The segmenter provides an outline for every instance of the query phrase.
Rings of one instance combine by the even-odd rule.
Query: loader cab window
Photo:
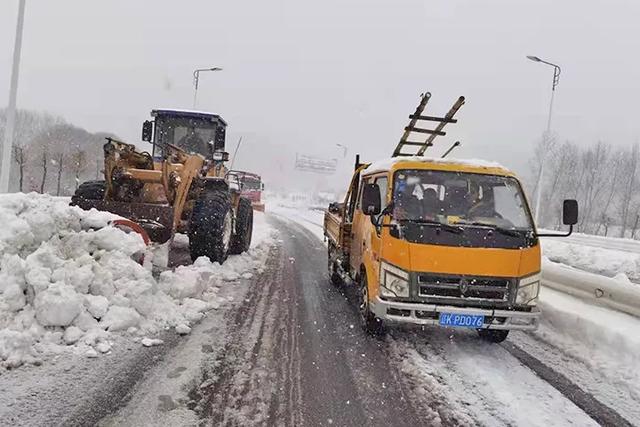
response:
[[[156,118],[156,143],[154,146],[154,157],[162,157],[162,147],[166,144],[170,144],[176,146],[189,153],[202,155],[206,158],[211,158],[213,151],[213,141],[215,141],[216,127],[216,123],[201,119],[177,117],[160,116]]]

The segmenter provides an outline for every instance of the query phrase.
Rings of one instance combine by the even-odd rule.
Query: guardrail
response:
[[[552,262],[544,259],[542,270],[542,285],[577,297],[594,301],[601,305],[629,314],[640,317],[640,285],[622,283],[614,279],[582,271],[565,265]]]

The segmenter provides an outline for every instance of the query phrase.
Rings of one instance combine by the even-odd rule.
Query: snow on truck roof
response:
[[[496,162],[477,159],[436,158],[421,156],[405,156],[382,159],[371,163],[365,169],[367,173],[387,171],[394,168],[403,168],[414,162],[414,168],[416,163],[427,163],[433,165],[446,165],[459,166],[467,170],[471,170],[474,172],[484,173],[513,174],[510,170]]]

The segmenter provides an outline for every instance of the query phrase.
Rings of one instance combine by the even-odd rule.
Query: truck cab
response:
[[[539,239],[522,186],[514,173],[495,163],[420,157],[398,157],[371,164],[357,164],[344,203],[333,203],[325,213],[324,228],[328,243],[329,268],[332,281],[357,285],[363,326],[371,332],[382,331],[383,323],[392,322],[474,328],[485,338],[494,342],[504,341],[509,330],[534,330],[541,313],[537,306],[540,283],[541,256]],[[564,223],[574,225],[577,219],[576,201],[565,201]]]

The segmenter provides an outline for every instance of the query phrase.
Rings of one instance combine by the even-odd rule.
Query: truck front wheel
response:
[[[365,331],[370,334],[375,335],[383,335],[385,331],[382,320],[376,317],[371,311],[368,288],[368,284],[365,271],[360,274],[359,287],[359,310],[362,324]]]
[[[494,343],[500,343],[506,340],[510,330],[500,330],[482,329],[478,329],[478,333],[481,338],[487,341]]]

